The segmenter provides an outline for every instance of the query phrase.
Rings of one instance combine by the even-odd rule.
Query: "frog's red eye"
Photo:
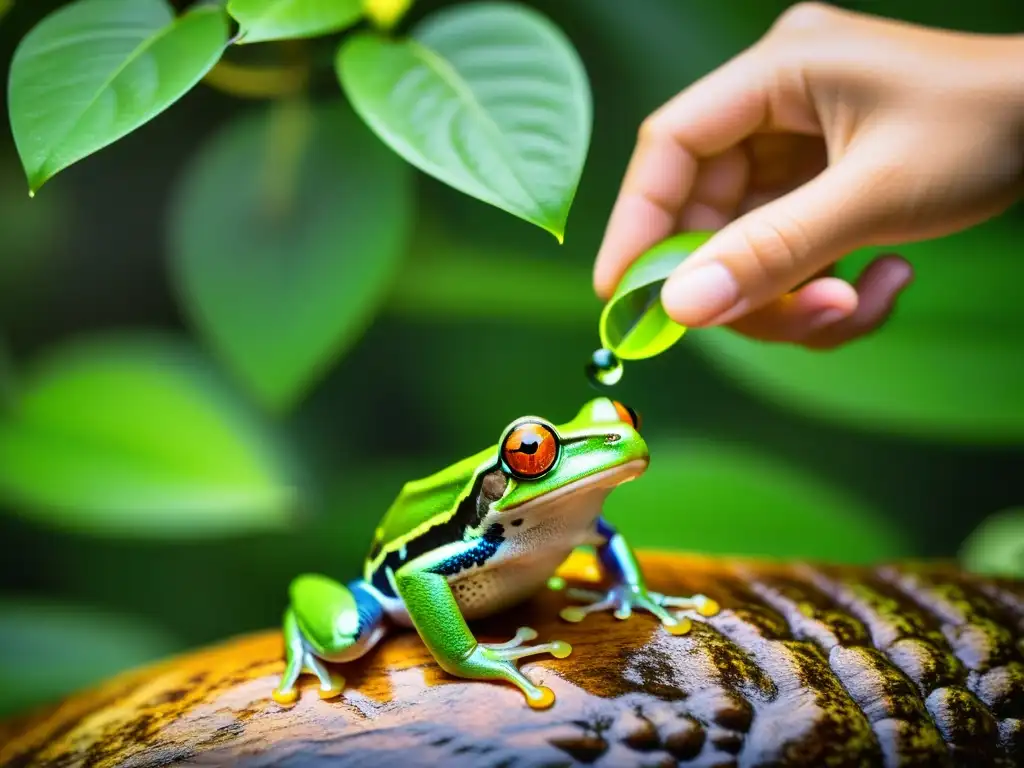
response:
[[[641,419],[639,413],[633,409],[617,401],[613,401],[613,404],[619,417],[622,421],[631,425],[635,429],[639,432],[641,425]]]
[[[522,478],[531,479],[540,477],[552,468],[558,456],[559,446],[557,438],[550,428],[540,423],[528,422],[519,425],[512,430],[506,438],[501,448],[501,457],[512,473]]]

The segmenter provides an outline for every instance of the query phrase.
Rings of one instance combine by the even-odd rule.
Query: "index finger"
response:
[[[767,121],[769,104],[769,76],[755,49],[751,47],[680,93],[645,120],[610,218],[594,267],[594,287],[600,298],[607,299],[630,264],[645,251],[675,232],[680,214],[691,193],[701,160],[712,157],[739,143],[752,134]]]

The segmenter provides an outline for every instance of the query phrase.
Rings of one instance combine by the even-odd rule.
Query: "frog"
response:
[[[564,659],[573,649],[562,639],[531,644],[539,635],[532,627],[519,627],[514,637],[503,643],[479,643],[467,623],[509,610],[546,588],[564,589],[557,570],[575,551],[592,551],[607,589],[565,589],[568,604],[559,614],[564,621],[577,622],[604,610],[625,621],[640,610],[653,615],[667,632],[677,635],[690,631],[693,617],[715,615],[719,606],[706,595],[668,596],[649,589],[633,548],[603,514],[604,501],[616,487],[642,476],[651,460],[637,411],[607,396],[588,400],[571,420],[558,425],[536,415],[517,418],[504,428],[497,443],[429,476],[406,483],[377,526],[360,577],[344,583],[319,573],[304,573],[291,580],[283,622],[285,669],[271,697],[282,706],[294,705],[298,697],[296,682],[304,672],[318,677],[320,698],[333,699],[344,692],[344,678],[330,667],[364,657],[391,631],[414,629],[440,668],[456,678],[509,683],[519,689],[530,707],[543,710],[555,704],[552,689],[532,682],[518,666],[521,659],[542,655]]]

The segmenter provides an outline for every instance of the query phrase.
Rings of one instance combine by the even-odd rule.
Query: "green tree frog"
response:
[[[530,646],[538,633],[525,626],[513,638],[503,644],[478,643],[466,622],[515,606],[545,586],[563,561],[579,546],[595,546],[601,570],[611,585],[607,591],[569,590],[567,594],[581,604],[564,608],[559,615],[569,622],[581,621],[587,614],[608,610],[624,620],[637,608],[651,612],[673,635],[688,632],[692,620],[667,609],[687,609],[712,616],[719,607],[706,596],[671,597],[648,590],[634,553],[620,534],[601,516],[603,501],[615,487],[644,473],[650,459],[635,411],[603,396],[586,403],[573,420],[557,426],[533,415],[519,418],[505,428],[498,443],[433,475],[407,483],[380,522],[364,564],[363,577],[344,585],[323,575],[305,574],[294,579],[289,588],[290,603],[283,620],[287,667],[272,697],[283,706],[297,701],[296,679],[305,671],[319,677],[321,698],[339,696],[345,681],[327,670],[323,662],[344,663],[368,653],[392,627],[413,627],[438,663],[449,674],[463,678],[505,681],[519,687],[531,707],[542,709],[555,703],[551,689],[533,684],[518,668],[517,659],[544,653],[563,659],[572,651],[568,643],[557,640]]]

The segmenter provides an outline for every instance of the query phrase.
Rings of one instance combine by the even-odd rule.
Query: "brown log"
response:
[[[337,668],[347,679],[347,690],[338,700],[320,700],[314,679],[303,677],[299,702],[283,709],[269,698],[283,668],[281,639],[277,630],[243,637],[119,677],[37,714],[0,726],[0,766],[305,766],[670,766],[929,766],[1024,765],[1024,583],[971,577],[942,562],[865,569],[720,560],[649,553],[642,558],[652,589],[672,594],[706,593],[722,605],[720,614],[696,619],[689,635],[672,636],[645,613],[622,622],[604,613],[570,625],[557,618],[565,595],[548,591],[517,610],[475,626],[480,640],[505,640],[522,624],[535,627],[543,640],[565,639],[574,653],[564,660],[543,658],[523,665],[529,677],[552,688],[558,698],[551,710],[530,710],[517,690],[504,684],[454,679],[441,671],[412,631],[392,635],[364,660]],[[594,562],[578,557],[563,572],[572,582],[593,578]]]

